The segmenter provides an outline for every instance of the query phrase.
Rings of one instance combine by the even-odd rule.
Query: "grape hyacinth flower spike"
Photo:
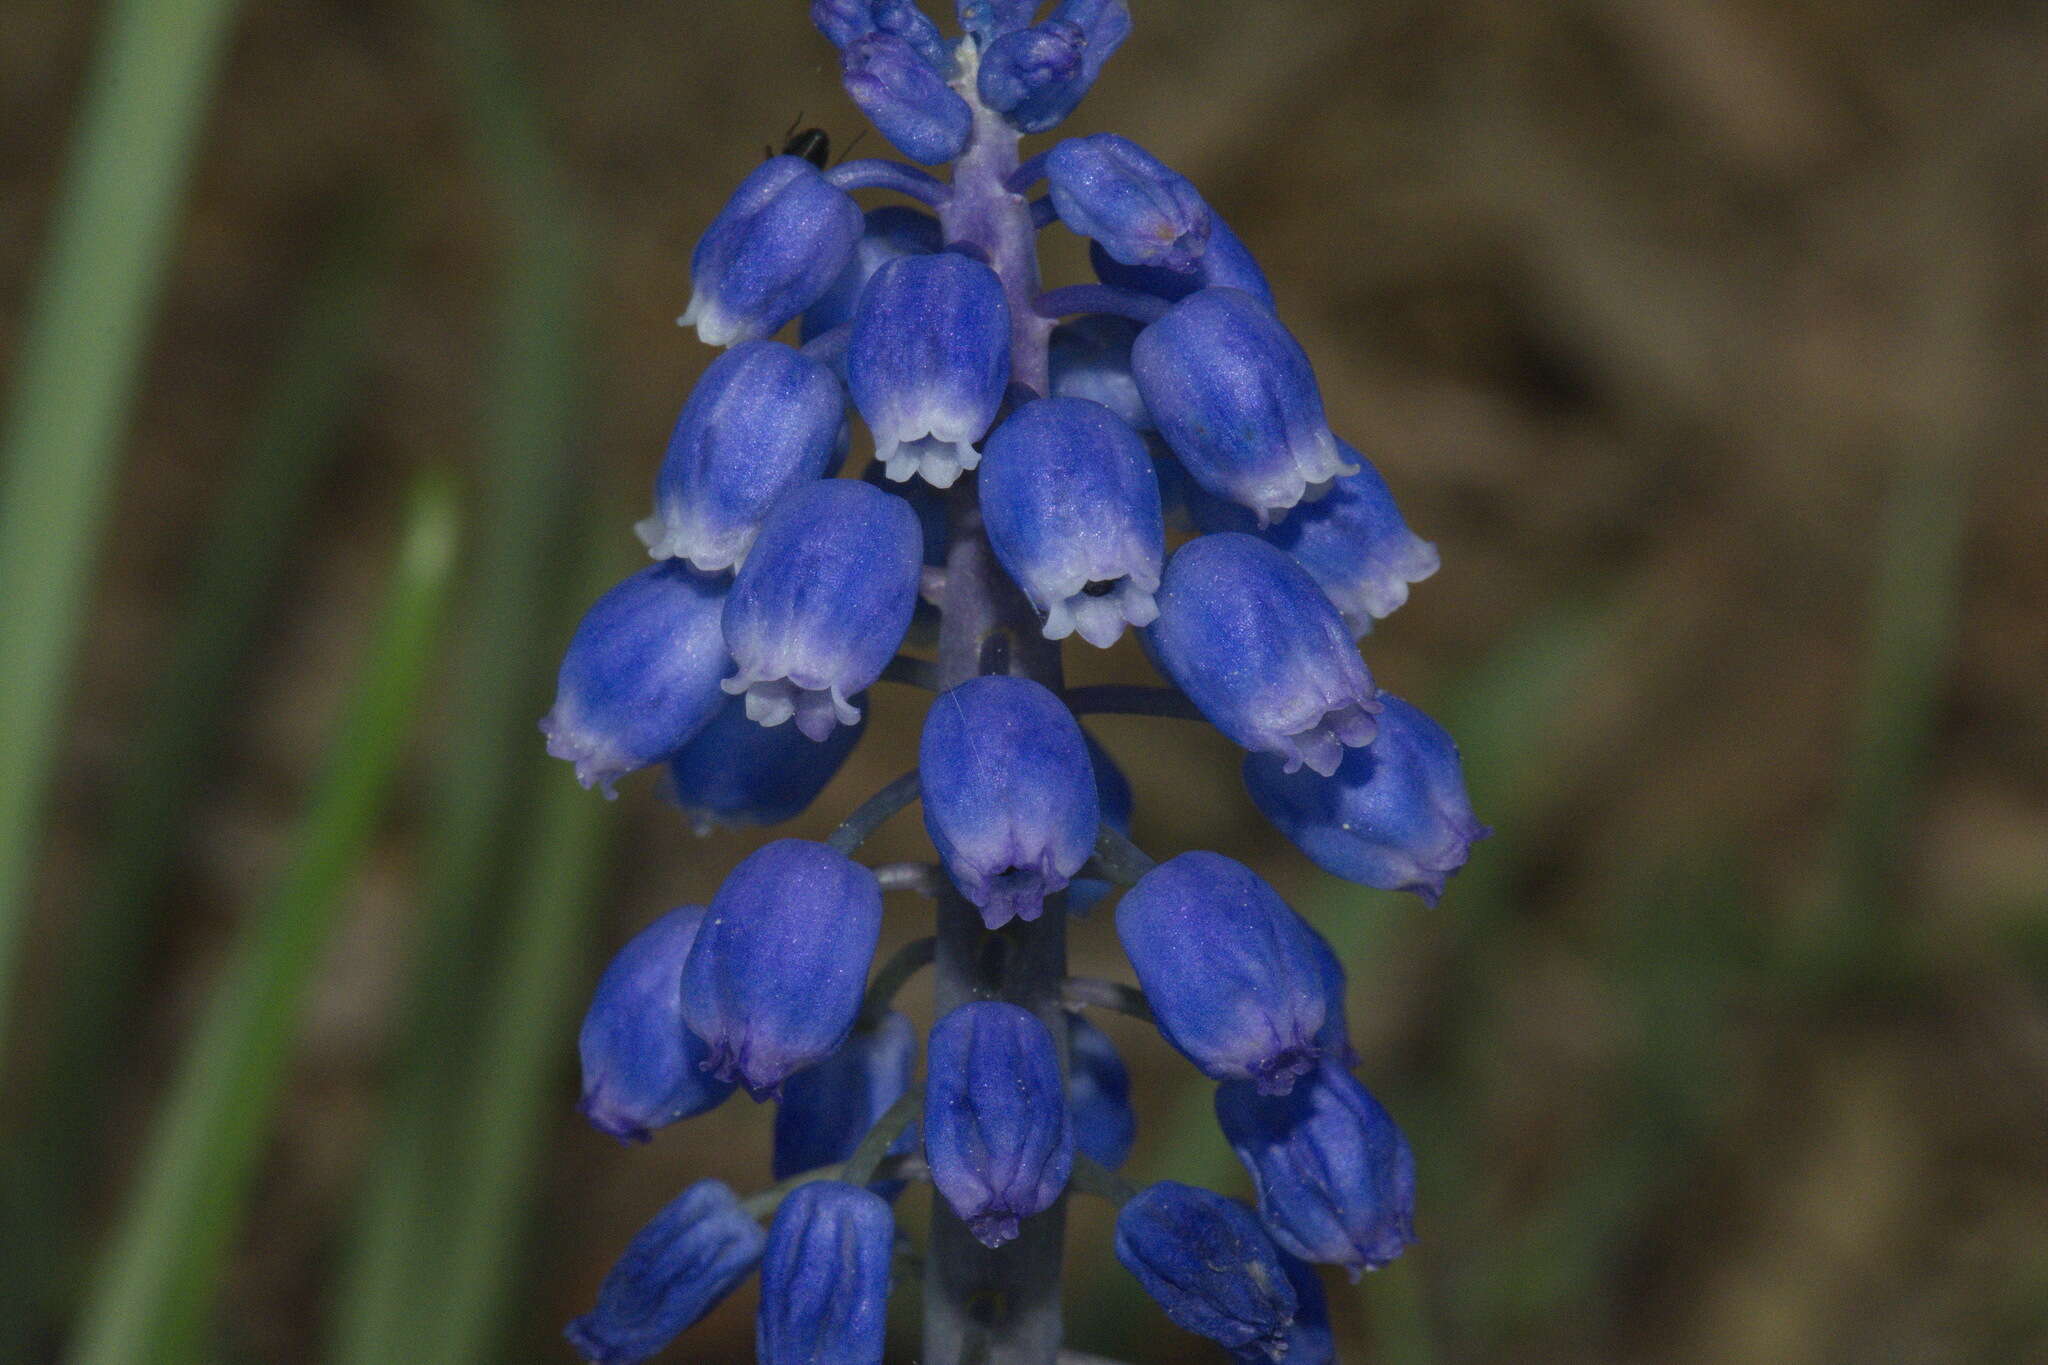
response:
[[[1412,1242],[1416,1155],[1364,1086],[1345,1018],[1345,963],[1257,872],[1216,852],[1135,844],[1132,784],[1082,724],[1105,713],[1204,720],[1242,748],[1249,801],[1312,860],[1341,877],[1436,898],[1480,837],[1450,737],[1413,706],[1378,691],[1356,641],[1437,567],[1436,549],[1409,531],[1385,479],[1331,429],[1315,375],[1253,254],[1186,177],[1116,133],[1057,134],[1131,29],[1124,0],[957,0],[958,36],[914,0],[811,0],[850,97],[912,162],[779,155],[752,169],[696,245],[688,322],[719,355],[683,401],[640,535],[658,561],[601,597],[571,639],[543,731],[587,786],[656,764],[695,829],[789,821],[817,804],[857,743],[899,775],[845,810],[826,840],[772,839],[732,866],[708,905],[670,910],[631,938],[600,979],[579,1035],[585,1116],[602,1131],[636,1142],[721,1104],[735,1088],[777,1103],[760,1186],[742,1199],[716,1180],[691,1185],[636,1236],[568,1338],[592,1362],[648,1360],[761,1266],[756,1355],[768,1365],[877,1365],[887,1356],[944,1364],[1054,1365],[1067,1352],[1060,1280],[1070,1195],[1116,1204],[1115,1254],[1171,1320],[1253,1365],[1326,1365],[1337,1357],[1317,1264],[1362,1273]],[[1251,1175],[1258,1208],[1172,1181],[1135,1190],[1117,1175],[1136,1136],[1134,1093],[1151,1085],[1086,1014],[1105,1009],[1150,1026],[1217,1086],[1216,1121]],[[1170,687],[1066,682],[1068,638],[1106,649],[1130,630]],[[1081,912],[1104,900],[1136,984],[1068,974],[1068,939],[1108,932]],[[1038,236],[1054,230],[1083,241],[1095,281],[1041,282]],[[892,1271],[922,1265],[920,1339],[889,1341]],[[932,852],[875,856],[870,837],[915,802]],[[908,695],[926,700],[914,755],[889,719],[863,730]],[[884,898],[928,903],[924,931],[884,932]],[[855,202],[875,190],[910,205]]]

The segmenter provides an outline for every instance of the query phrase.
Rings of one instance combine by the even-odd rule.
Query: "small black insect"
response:
[[[827,168],[830,154],[830,138],[825,129],[818,127],[801,127],[803,115],[800,110],[784,135],[780,154],[799,157],[808,161],[820,170]],[[769,157],[777,155],[773,148],[763,148]]]

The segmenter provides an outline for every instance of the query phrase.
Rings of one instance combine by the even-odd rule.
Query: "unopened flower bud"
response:
[[[978,94],[983,104],[1001,115],[1022,133],[1049,131],[1071,113],[1092,86],[1105,63],[1130,32],[1131,20],[1123,0],[1064,0],[1045,22],[996,37],[981,55],[978,73]]]
[[[807,809],[843,765],[864,732],[866,724],[865,694],[857,694],[851,702],[862,715],[853,725],[835,726],[824,741],[813,741],[793,725],[766,727],[748,719],[744,697],[731,697],[707,725],[667,761],[662,794],[680,808],[697,835],[709,834],[714,828],[773,825],[792,819]]]
[[[1132,142],[1114,134],[1103,133],[1061,141],[1047,156],[1046,169],[1052,203],[1064,224],[1077,233],[1093,240],[1114,260],[1132,266],[1149,266],[1182,273],[1193,271],[1206,252],[1211,226],[1210,209],[1192,184]]]
[[[1278,1249],[1248,1210],[1215,1192],[1166,1180],[1145,1189],[1125,1203],[1116,1220],[1115,1249],[1118,1259],[1178,1326],[1219,1342],[1241,1361],[1282,1362],[1300,1304]]]
[[[1064,1190],[1070,1172],[1075,1138],[1052,1036],[1036,1016],[1015,1005],[985,1000],[960,1006],[943,1017],[930,1034],[925,1119],[925,1146],[934,1186],[982,1243],[993,1248],[1015,1238],[1020,1220],[1051,1206]]]
[[[891,1010],[872,1029],[856,1030],[838,1050],[817,1064],[792,1076],[784,1085],[774,1122],[772,1172],[777,1181],[847,1159],[870,1129],[909,1087],[916,1059],[917,1033],[905,1016]],[[914,1144],[914,1124],[892,1145],[891,1152],[910,1150]]]
[[[843,48],[842,82],[849,96],[889,142],[910,159],[929,165],[953,160],[965,148],[972,126],[972,113],[964,99],[948,85],[945,76],[924,58],[913,43],[892,33],[876,32],[854,41]]]
[[[578,1036],[583,1085],[579,1111],[598,1129],[626,1141],[648,1142],[652,1130],[707,1111],[727,1098],[734,1086],[704,1072],[710,1049],[681,1023],[682,968],[706,912],[703,906],[686,906],[669,912],[632,938],[607,967],[600,980]]]
[[[761,1298],[757,1321],[757,1365],[880,1365],[883,1355],[895,1229],[894,1216],[887,1202],[869,1191],[838,1181],[820,1181],[801,1186],[783,1199],[770,1229],[762,1262]]]
[[[595,1309],[569,1324],[565,1334],[573,1347],[593,1365],[636,1365],[661,1351],[673,1338],[702,1318],[749,1274],[762,1256],[768,1234],[741,1209],[731,1190],[720,1181],[706,1180],[695,1183],[640,1230],[603,1282]]]

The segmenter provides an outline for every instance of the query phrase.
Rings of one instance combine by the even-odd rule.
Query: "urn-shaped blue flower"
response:
[[[673,754],[706,725],[722,703],[720,684],[730,662],[721,629],[726,583],[674,561],[646,568],[611,589],[593,605],[576,630],[561,665],[555,704],[540,724],[550,755],[573,762],[584,787],[600,786],[608,797],[617,778]]]
[[[1110,314],[1084,314],[1056,327],[1049,340],[1049,366],[1052,397],[1089,399],[1104,406],[1135,431],[1150,432],[1155,425],[1139,393],[1130,366],[1131,347],[1141,329],[1134,320]]]
[[[834,479],[810,484],[786,496],[770,514],[734,582],[722,615],[723,635],[738,670],[721,684],[725,692],[745,696],[748,718],[773,727],[791,719],[810,739],[824,741],[835,724],[853,725],[862,715],[849,699],[879,678],[906,631],[917,596],[923,540],[917,517],[905,502],[856,480]]]
[[[1043,685],[1024,679],[990,675],[972,679],[938,696],[927,713],[918,759],[926,828],[960,894],[980,908],[987,928],[996,929],[1013,918],[1036,920],[1046,896],[1063,890],[1091,853],[1100,819],[1094,772],[1081,729],[1066,706]]]
[[[1377,735],[1369,747],[1349,751],[1331,776],[1288,771],[1270,755],[1251,754],[1243,767],[1246,787],[1261,812],[1319,866],[1346,880],[1387,890],[1412,891],[1433,906],[1443,893],[1448,877],[1466,862],[1472,844],[1490,832],[1474,816],[1464,784],[1457,747],[1447,732],[1418,708],[1382,692]]]
[[[716,893],[683,968],[684,1024],[710,1047],[706,1067],[721,1079],[739,1081],[758,1099],[774,1095],[791,1075],[826,1058],[843,1043],[857,1015],[881,922],[881,893],[873,873],[824,844],[785,838],[766,845],[739,864]]]
[[[691,265],[693,296],[679,324],[695,327],[701,341],[717,347],[770,336],[820,297],[843,269],[863,231],[863,217],[858,205],[803,158],[784,155],[766,161],[743,181],[695,247]]]
[[[790,491],[823,476],[836,448],[844,419],[844,402],[838,382],[826,365],[778,342],[762,340],[736,345],[711,364],[686,402],[672,435],[656,483],[656,514],[634,528],[655,559],[680,558],[707,572],[729,569],[743,560],[771,506]]]
[[[982,103],[1023,133],[1048,131],[1070,114],[1097,78],[1104,63],[1130,32],[1130,16],[1122,0],[1063,0],[1045,22],[996,36],[979,58],[976,89]]]
[[[847,1159],[877,1120],[908,1089],[915,1064],[918,1034],[905,1016],[891,1010],[870,1029],[857,1029],[830,1057],[794,1075],[785,1083],[775,1116],[772,1172],[777,1181]],[[915,1139],[908,1129],[891,1150],[909,1151]]]
[[[1045,165],[1052,203],[1063,224],[1095,242],[1114,260],[1131,266],[1151,266],[1182,273],[1194,270],[1206,252],[1211,228],[1210,209],[1194,186],[1134,143],[1115,134],[1103,133],[1061,141],[1049,152]]]
[[[1165,439],[1197,482],[1216,495],[1251,509],[1263,523],[1273,521],[1339,476],[1355,472],[1329,428],[1313,372],[1301,347],[1265,304],[1238,289],[1211,288],[1189,295],[1141,333],[1133,348],[1133,369],[1141,392]]]
[[[1263,1092],[1285,1093],[1323,1052],[1317,1041],[1330,1013],[1325,968],[1314,933],[1256,873],[1223,855],[1195,850],[1178,856],[1148,871],[1119,902],[1116,912],[1117,933],[1166,1039],[1211,1078],[1252,1080]]]
[[[859,298],[846,360],[849,391],[876,440],[876,457],[897,482],[919,475],[936,487],[946,488],[981,459],[977,445],[997,414],[1010,374],[1010,318],[1001,282],[989,266],[955,252],[897,259],[878,269]]]
[[[1156,663],[1220,731],[1246,749],[1275,755],[1286,772],[1305,766],[1324,776],[1335,772],[1345,751],[1372,742],[1379,705],[1369,673],[1343,620],[1308,573],[1282,552],[1251,535],[1230,533],[1201,537],[1182,547],[1169,563],[1158,600],[1160,615],[1145,636]]]
[[[624,1141],[647,1142],[652,1130],[711,1109],[731,1094],[732,1085],[707,1074],[704,1068],[710,1049],[683,1026],[681,1012],[682,968],[706,912],[703,906],[687,906],[671,911],[637,934],[614,958],[601,977],[578,1037],[583,1089],[579,1109],[594,1126]]]
[[[1136,1117],[1130,1101],[1131,1078],[1108,1035],[1080,1015],[1069,1015],[1069,1067],[1068,1098],[1074,1126],[1076,1149],[1109,1170],[1118,1169],[1128,1157],[1136,1135]]]
[[[1202,289],[1225,288],[1244,292],[1269,309],[1275,304],[1266,276],[1253,255],[1220,216],[1211,212],[1208,245],[1192,269],[1180,271],[1157,266],[1129,265],[1115,259],[1100,244],[1091,242],[1089,254],[1092,269],[1103,283],[1153,295],[1176,302]]]
[[[1074,1136],[1053,1038],[1036,1016],[1012,1004],[984,1001],[961,1005],[943,1017],[930,1034],[924,1119],[926,1152],[935,1188],[980,1241],[993,1248],[1015,1238],[1020,1220],[1050,1207],[1063,1191],[1071,1170]]]
[[[668,760],[662,793],[680,808],[696,833],[703,836],[715,828],[779,824],[802,813],[839,771],[866,728],[865,693],[851,698],[861,717],[851,726],[835,726],[823,741],[813,741],[793,725],[766,727],[747,719],[745,698],[732,696],[706,726]]]
[[[888,262],[906,256],[936,253],[943,243],[939,222],[928,214],[904,206],[890,205],[869,210],[865,216],[865,229],[851,259],[825,294],[803,314],[799,332],[806,342],[840,325],[850,323],[862,291],[875,272]]]
[[[1148,626],[1158,615],[1155,599],[1165,555],[1164,521],[1152,461],[1143,438],[1101,404],[1078,398],[1046,398],[1024,404],[988,439],[980,482],[986,530],[997,557],[1044,617],[1043,635],[1056,641],[1075,633],[1101,649],[1113,644],[1128,626]]]
[[[1204,1189],[1164,1180],[1130,1198],[1118,1215],[1115,1237],[1116,1256],[1177,1325],[1221,1343],[1241,1361],[1280,1362],[1300,1304],[1278,1249],[1249,1211],[1237,1203]]]
[[[784,1200],[773,1221],[762,1262],[761,1301],[757,1319],[757,1360],[760,1365],[880,1365],[883,1355],[895,1223],[888,1203],[869,1191],[838,1181],[819,1181],[799,1187]]]
[[[564,1335],[585,1360],[601,1365],[633,1365],[658,1353],[676,1336],[703,1317],[750,1273],[763,1254],[768,1235],[739,1205],[730,1188],[717,1180],[696,1182],[650,1221],[636,1236],[604,1280],[595,1309],[570,1323]]]
[[[1284,1096],[1262,1095],[1244,1082],[1220,1085],[1214,1101],[1219,1124],[1253,1179],[1260,1217],[1280,1246],[1306,1261],[1344,1266],[1354,1279],[1393,1260],[1413,1241],[1414,1165],[1409,1146],[1383,1107],[1344,1068],[1326,1062]]]

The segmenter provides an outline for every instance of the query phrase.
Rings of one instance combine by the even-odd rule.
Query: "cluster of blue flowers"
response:
[[[1115,1254],[1174,1321],[1249,1360],[1311,1365],[1334,1357],[1316,1265],[1362,1273],[1395,1258],[1412,1239],[1413,1159],[1393,1120],[1354,1077],[1341,967],[1330,945],[1249,868],[1211,852],[1154,863],[1128,842],[1132,789],[1076,715],[1117,708],[1200,715],[1247,751],[1243,777],[1255,805],[1317,864],[1342,878],[1435,900],[1478,837],[1451,738],[1419,710],[1375,687],[1356,642],[1438,566],[1435,550],[1408,530],[1379,474],[1329,429],[1315,377],[1252,256],[1186,179],[1114,134],[1069,138],[1026,160],[1017,147],[1071,112],[1130,27],[1123,0],[1063,0],[1041,21],[1036,0],[959,0],[963,38],[948,41],[910,0],[814,0],[813,21],[841,52],[846,89],[894,147],[918,164],[955,163],[949,181],[895,160],[826,162],[810,138],[749,174],[696,246],[686,324],[723,349],[681,409],[640,535],[656,562],[598,600],[570,642],[545,734],[587,787],[654,766],[696,827],[783,822],[808,807],[860,740],[873,685],[885,680],[933,689],[913,773],[870,801],[828,842],[776,839],[736,866],[708,905],[677,908],[635,936],[603,975],[581,1031],[584,1115],[630,1142],[721,1104],[737,1089],[775,1104],[772,1187],[744,1201],[717,1180],[696,1183],[646,1225],[567,1335],[589,1361],[645,1360],[759,1268],[761,1362],[878,1362],[899,1241],[893,1204],[909,1180],[931,1182],[936,1232],[962,1227],[999,1277],[1072,1186],[1119,1200]],[[1081,1004],[1136,1012],[1216,1085],[1216,1118],[1251,1176],[1256,1208],[1169,1181],[1135,1191],[1116,1176],[1135,1138],[1129,1071]],[[1113,919],[1139,989],[1065,980],[1061,920],[1107,895],[1125,882]],[[1063,689],[1055,641],[1108,647],[1132,629],[1171,688]],[[939,864],[869,868],[852,857],[875,822],[917,799]],[[887,890],[935,896],[942,930],[873,971]],[[1055,221],[1088,239],[1096,282],[1041,291],[1034,234]],[[974,980],[945,945],[962,927],[982,947],[1034,943],[1031,972]],[[943,1010],[924,1047],[892,996],[936,955]],[[847,478],[851,405],[873,440],[873,462]],[[918,204],[860,209],[850,192],[878,188]],[[1055,1333],[998,1358],[1051,1360]],[[937,661],[898,653],[935,624]]]

